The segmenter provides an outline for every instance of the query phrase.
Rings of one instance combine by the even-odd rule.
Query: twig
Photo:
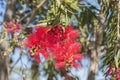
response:
[[[22,19],[18,22],[21,22],[22,21],[30,15],[31,15],[29,20],[27,21],[26,26],[28,26],[34,16],[35,12],[48,0],[44,0],[38,4],[35,9],[34,9],[25,16],[21,18]]]
[[[10,73],[11,73],[15,66],[21,58],[21,55],[14,64],[10,69]]]
[[[34,8],[31,14],[30,18],[27,22],[26,26],[28,26],[34,16],[36,11],[48,0],[43,0],[43,1],[38,4],[40,5],[37,5],[35,9]]]
[[[71,72],[72,71],[67,68],[67,71],[69,71],[72,77],[76,80],[78,80],[75,75]]]

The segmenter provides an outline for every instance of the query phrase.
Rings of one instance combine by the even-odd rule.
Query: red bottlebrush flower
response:
[[[74,61],[77,60],[81,60],[83,56],[80,54],[77,53],[79,52],[81,48],[80,47],[82,46],[77,44],[79,43],[73,42],[75,43],[66,42],[61,46],[62,45],[58,45],[53,49],[56,49],[52,51],[54,51],[54,54],[57,65],[57,68],[60,64],[60,67],[58,68],[71,67],[73,66],[76,67],[79,65]],[[74,49],[72,45],[75,45],[76,43],[77,45],[78,46],[74,46]],[[61,63],[65,63],[64,67],[63,64],[61,67]],[[56,50],[57,49],[57,52]]]
[[[118,68],[117,71],[117,80],[120,80],[120,68]]]
[[[72,66],[76,67],[79,65],[74,61],[79,60],[83,59],[82,58],[82,55],[77,53],[80,53],[81,49],[81,44],[75,41],[75,39],[79,36],[79,32],[78,31],[73,29],[72,26],[68,26],[63,30],[61,25],[58,25],[52,28],[48,28],[41,26],[36,28],[28,37],[25,41],[24,44],[26,46],[30,49],[34,49],[34,48],[36,49],[32,51],[36,54],[33,55],[35,55],[40,53],[41,54],[47,59],[51,57],[50,55],[52,55],[52,59],[53,57],[55,61],[55,66],[58,68],[63,68]]]
[[[39,43],[40,40],[39,39],[37,36],[38,35],[32,34],[30,34],[28,38],[27,39],[26,41],[25,39],[24,45],[28,47],[28,48],[32,48],[36,47]]]
[[[72,43],[69,47],[68,52],[71,53],[75,53],[80,52],[81,48],[81,44],[77,42]]]
[[[49,29],[45,27],[41,26],[42,27],[36,27],[34,31],[30,34],[24,42],[23,44],[30,49],[33,50],[34,54],[34,57],[38,59],[35,60],[38,62],[40,62],[38,56],[37,58],[36,54],[40,54],[40,53],[47,59],[49,55],[48,54],[46,50],[46,49],[48,45],[46,39],[47,32]],[[32,54],[32,56],[33,56],[33,55]]]
[[[109,75],[113,74],[112,73],[112,71],[114,67],[112,66],[110,66],[106,74]]]
[[[81,54],[74,54],[73,57],[74,60],[81,60],[83,57],[83,55]]]
[[[34,52],[38,54],[41,53],[45,58],[46,59],[50,58],[49,57],[49,55],[45,49],[38,49]]]
[[[65,29],[65,34],[67,38],[68,39],[73,40],[77,38],[78,36],[79,38],[79,34],[78,30],[74,30],[72,26],[70,25],[68,25]]]
[[[24,45],[28,47],[29,48],[37,47],[38,46],[42,46],[40,45],[42,42],[46,42],[45,39],[46,39],[46,35],[48,30],[48,28],[44,27],[40,26],[42,27],[37,27],[33,32],[33,34],[32,32],[24,42]]]
[[[47,38],[49,43],[55,44],[57,42],[61,41],[63,38],[63,33],[62,26],[60,25],[58,25],[54,27],[49,30],[48,33]]]
[[[65,62],[58,62],[60,63],[55,63],[55,67],[58,68],[64,68],[66,64]]]
[[[16,33],[14,32],[20,33],[21,31],[22,25],[17,23],[13,21],[11,22],[7,22],[6,25],[7,25],[6,30],[8,33]]]

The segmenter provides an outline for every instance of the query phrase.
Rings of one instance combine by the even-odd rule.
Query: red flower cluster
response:
[[[108,75],[106,76],[111,75],[114,77],[115,77],[116,80],[120,80],[120,68],[116,68],[112,65],[113,66],[110,66],[106,74]]]
[[[76,67],[80,66],[76,63],[76,60],[81,60],[82,56],[83,55],[79,54],[81,50],[81,44],[78,42],[76,42],[76,38],[79,36],[79,32],[76,30],[74,30],[72,26],[66,26],[66,27],[64,30],[61,25],[58,25],[52,28],[49,28],[41,26],[37,27],[28,37],[25,41],[24,44],[26,46],[35,54],[32,54],[35,58],[37,62],[40,62],[39,54],[42,54],[46,59],[53,58],[55,61],[55,66],[59,68],[68,67],[72,66]]]
[[[117,71],[117,80],[120,80],[120,68],[118,68]]]
[[[114,67],[115,66],[110,66],[107,71],[106,73],[107,75],[111,75],[113,71]]]
[[[6,30],[8,33],[14,33],[15,32],[20,33],[21,32],[21,28],[22,28],[21,24],[19,24],[14,21],[10,22],[7,22],[6,25],[7,25]]]

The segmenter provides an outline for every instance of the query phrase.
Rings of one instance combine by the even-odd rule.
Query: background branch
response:
[[[35,9],[32,9],[34,10],[29,13],[28,14],[27,16],[22,18],[20,21],[24,19],[28,16],[31,15],[29,20],[27,21],[26,25],[27,27],[36,13],[36,11],[37,11],[41,8],[39,7],[43,7],[41,6],[48,0],[42,0],[42,2],[41,2],[37,5]]]

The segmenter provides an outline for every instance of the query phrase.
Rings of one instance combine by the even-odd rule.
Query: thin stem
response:
[[[20,21],[18,22],[20,22],[25,19],[30,15],[30,19],[27,21],[26,26],[28,26],[34,16],[36,11],[38,11],[41,6],[42,8],[42,5],[48,0],[44,0],[38,4],[35,9],[33,9],[29,14],[28,12],[27,16],[22,17]]]

